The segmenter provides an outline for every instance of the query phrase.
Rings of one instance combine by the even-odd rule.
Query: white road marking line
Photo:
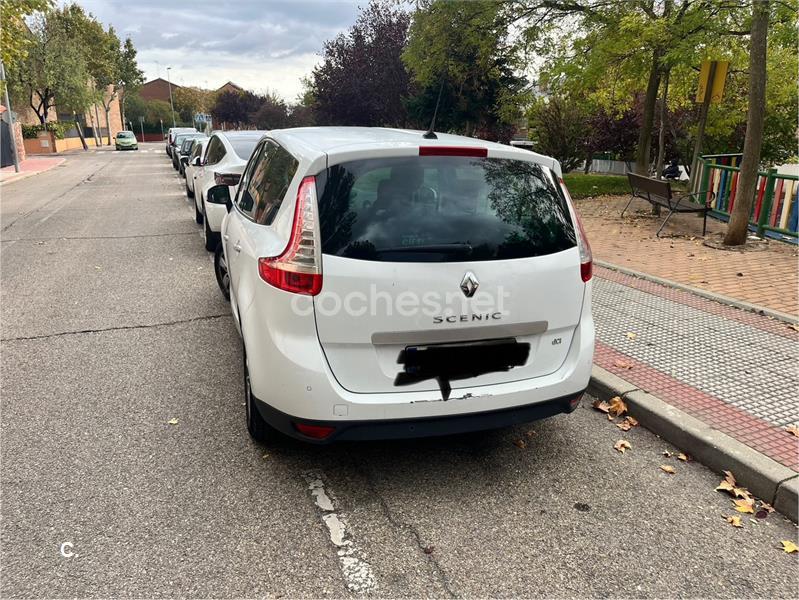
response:
[[[356,593],[364,593],[374,588],[376,582],[370,565],[365,559],[363,552],[348,533],[346,519],[341,513],[337,513],[333,500],[326,490],[322,472],[308,471],[303,474],[315,503],[321,513],[321,518],[328,530],[331,542],[336,546],[340,568],[349,589]]]

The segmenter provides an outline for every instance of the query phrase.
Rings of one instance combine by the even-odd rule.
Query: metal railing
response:
[[[777,173],[777,169],[772,168],[766,171],[760,171],[755,194],[755,200],[750,218],[750,228],[760,237],[767,237],[795,243],[799,243],[799,176]],[[700,162],[700,174],[695,180],[695,190],[705,190],[715,193],[715,199],[710,203],[713,209],[709,214],[718,219],[727,221],[733,209],[740,168],[741,154],[702,155]]]

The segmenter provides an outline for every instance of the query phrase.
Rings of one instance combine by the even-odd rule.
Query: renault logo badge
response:
[[[466,297],[469,298],[473,297],[479,286],[479,283],[476,277],[473,273],[469,271],[464,276],[460,284],[460,288]]]

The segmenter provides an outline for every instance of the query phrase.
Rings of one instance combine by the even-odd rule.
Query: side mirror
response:
[[[229,188],[227,185],[218,185],[209,189],[207,193],[206,201],[211,204],[225,205],[229,212],[232,207],[232,201]]]
[[[198,156],[193,159],[192,164],[194,166],[200,166],[202,165],[201,160],[202,159]]]

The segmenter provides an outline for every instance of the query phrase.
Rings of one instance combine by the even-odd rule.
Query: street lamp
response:
[[[171,80],[170,73],[171,67],[167,67],[168,82],[170,101],[171,110],[172,114],[173,128],[176,127],[175,115],[174,108],[172,92],[171,84]]]

